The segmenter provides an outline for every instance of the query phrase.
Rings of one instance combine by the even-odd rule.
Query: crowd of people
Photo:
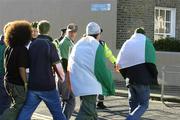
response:
[[[46,20],[31,23],[25,20],[18,20],[7,23],[4,27],[0,42],[0,120],[30,120],[35,110],[42,101],[44,102],[52,115],[54,120],[70,120],[75,108],[76,102],[76,97],[80,97],[81,102],[79,111],[76,120],[97,120],[98,118],[96,108],[105,109],[106,107],[103,102],[104,100],[104,96],[111,96],[115,95],[115,83],[112,78],[112,74],[107,65],[107,59],[114,65],[114,70],[122,75],[126,81],[129,94],[129,114],[125,120],[139,120],[148,108],[149,102],[150,90],[149,85],[158,85],[157,78],[156,59],[155,50],[151,41],[146,35],[144,28],[137,28],[131,38],[125,41],[116,58],[105,41],[100,38],[103,33],[103,29],[97,23],[93,22],[88,23],[84,34],[79,41],[77,38],[78,26],[73,23],[68,24],[67,27],[60,30],[60,37],[54,40],[49,34],[51,27],[50,22]]]

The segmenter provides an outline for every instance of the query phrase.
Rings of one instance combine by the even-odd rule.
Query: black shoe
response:
[[[98,102],[97,107],[99,109],[104,109],[108,107],[106,106],[105,106],[103,102]]]

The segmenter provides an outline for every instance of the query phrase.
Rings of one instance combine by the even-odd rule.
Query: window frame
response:
[[[155,7],[154,10],[154,39],[156,35],[162,35],[164,37],[170,36],[171,37],[175,37],[176,33],[176,8],[161,7]],[[157,9],[160,13],[160,9],[161,10],[165,11],[165,20],[163,20],[167,23],[170,23],[170,33],[165,33],[167,32],[161,33],[156,33],[156,25],[155,21],[156,17],[156,11]],[[171,15],[170,13],[170,22],[167,22],[166,13],[166,11],[170,11]]]

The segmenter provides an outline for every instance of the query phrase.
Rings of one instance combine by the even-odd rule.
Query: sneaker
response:
[[[99,109],[104,109],[108,107],[106,106],[105,106],[103,102],[98,102],[97,107]]]

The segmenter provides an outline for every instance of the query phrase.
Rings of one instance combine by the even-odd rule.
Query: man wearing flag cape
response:
[[[129,40],[125,41],[125,42],[119,52],[116,62],[120,69],[121,75],[125,78],[127,87],[128,87],[129,110],[129,114],[126,120],[140,120],[140,118],[145,112],[148,108],[149,104],[150,90],[150,85],[156,85],[158,84],[157,79],[158,71],[157,73],[156,64],[156,59],[155,50],[153,46],[152,42],[145,34],[145,32],[143,28],[137,28],[134,33]]]
[[[98,95],[104,95],[106,96],[115,94],[115,88],[114,83],[112,79],[112,75],[106,64],[104,50],[101,44],[99,43],[101,30],[100,31],[100,27],[97,23],[93,22],[91,22],[87,25],[86,30],[86,37],[81,38],[75,45],[73,48],[71,53],[69,57],[68,65],[68,69],[69,77],[71,85],[71,88],[75,96],[80,96],[81,100],[81,103],[80,110],[77,116],[76,120],[97,120],[96,101],[97,94]]]

